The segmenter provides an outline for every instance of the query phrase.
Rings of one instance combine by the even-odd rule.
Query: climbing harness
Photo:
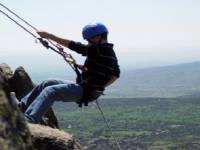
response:
[[[77,64],[75,60],[72,56],[72,55],[64,51],[64,49],[61,45],[57,44],[55,44],[51,41],[47,39],[47,40],[37,36],[37,35],[33,33],[25,27],[10,16],[6,13],[0,9],[0,13],[1,13],[4,15],[20,27],[25,31],[35,38],[37,42],[38,39],[42,45],[48,49],[50,49],[62,56],[64,59],[70,66],[75,72],[77,76],[76,82],[81,84],[82,80],[81,74],[79,70],[81,70],[83,69],[82,66]],[[96,104],[103,118],[103,119],[115,141],[119,150],[122,150],[117,139],[114,137],[113,132],[102,110],[96,98]],[[7,7],[1,3],[0,2],[0,6],[1,6],[12,14],[27,25],[35,31],[38,32],[39,30],[33,26],[28,22],[23,19],[22,18]]]

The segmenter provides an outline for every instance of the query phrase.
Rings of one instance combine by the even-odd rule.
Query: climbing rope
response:
[[[30,27],[37,32],[39,31],[37,28],[32,25],[27,21],[22,18],[13,11],[1,3],[0,2],[0,6],[1,6],[7,10],[8,11],[15,16],[20,20],[26,24]],[[54,44],[52,41],[48,40],[49,42],[57,48],[60,48],[58,49],[62,48],[62,46],[58,44]]]
[[[38,31],[37,28],[36,28],[29,23],[18,15],[11,10],[7,7],[1,3],[0,2],[0,6],[1,6],[7,10],[18,18],[29,26],[36,31]]]
[[[114,137],[114,135],[111,127],[110,126],[110,125],[105,116],[102,109],[101,108],[99,103],[97,99],[96,100],[96,104],[101,114],[103,119],[109,130],[111,134],[115,141],[115,143],[116,143],[119,150],[122,150],[119,143],[118,139]]]
[[[11,20],[20,27],[31,35],[35,38],[36,38],[38,37],[26,28],[16,21],[11,17],[3,11],[1,9],[0,11],[1,13],[5,15],[5,16]]]
[[[33,33],[25,27],[10,16],[6,13],[4,11],[0,10],[0,14],[1,13],[4,15],[20,27],[25,31],[35,38],[35,39],[41,41],[39,42],[43,44],[42,45],[48,49],[50,49],[57,53],[61,55],[64,59],[76,73],[77,75],[77,77],[80,83],[81,78],[80,80],[80,73],[78,69],[80,68],[80,65],[77,64],[75,60],[72,56],[72,55],[64,51],[64,49],[61,45],[57,44],[55,44],[51,41],[47,39],[48,40],[44,40],[44,39],[39,37]],[[2,6],[4,8],[19,19],[20,20],[30,27],[31,28],[37,32],[38,32],[38,29],[30,24],[30,23],[21,18],[20,16],[15,13],[10,9],[1,3],[0,2],[0,6]]]

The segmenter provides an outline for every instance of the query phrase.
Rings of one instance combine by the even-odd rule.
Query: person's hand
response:
[[[49,39],[51,35],[50,33],[43,31],[38,31],[37,34],[38,32],[38,36],[39,34],[41,38],[44,38]]]
[[[44,38],[55,42],[63,46],[68,47],[70,42],[70,40],[62,38],[59,37],[53,34],[43,31],[38,31],[37,34],[38,32],[38,36],[39,34],[41,38]]]

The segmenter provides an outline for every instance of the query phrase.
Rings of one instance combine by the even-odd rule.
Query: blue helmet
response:
[[[108,33],[108,28],[107,30],[106,26],[101,23],[97,23],[93,24],[89,24],[87,25],[83,28],[82,33],[83,38],[87,40],[99,35],[106,33]]]

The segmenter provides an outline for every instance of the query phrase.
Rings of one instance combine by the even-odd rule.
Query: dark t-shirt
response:
[[[68,47],[72,50],[83,55],[84,56],[86,56],[86,59],[84,65],[87,69],[87,70],[82,72],[82,76],[85,81],[87,85],[87,86],[91,86],[94,89],[100,90],[104,90],[105,85],[106,85],[111,78],[111,76],[114,76],[119,77],[120,73],[120,71],[117,58],[113,49],[113,44],[107,43],[102,44],[98,45],[92,46],[85,45],[78,42],[71,41]]]

